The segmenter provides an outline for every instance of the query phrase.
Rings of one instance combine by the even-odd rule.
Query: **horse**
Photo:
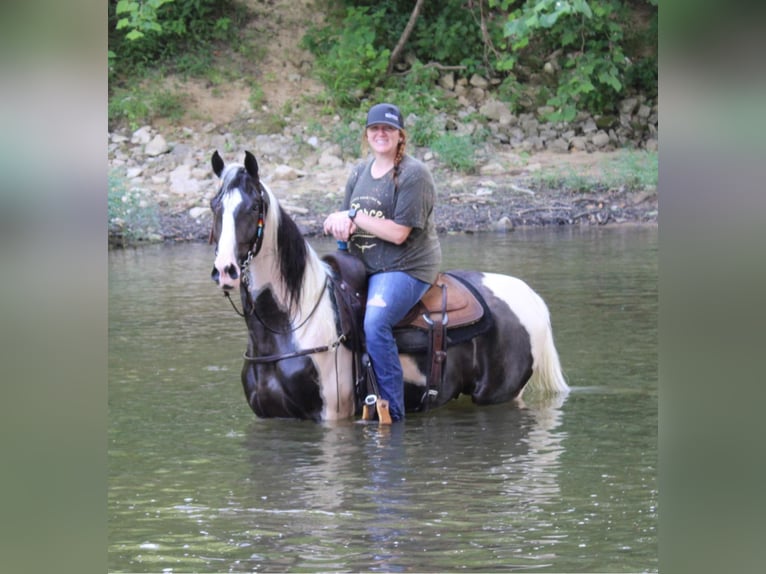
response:
[[[246,399],[255,415],[262,418],[298,418],[319,422],[349,419],[359,414],[364,401],[360,401],[358,350],[348,343],[340,318],[339,301],[331,284],[337,283],[337,269],[319,256],[271,190],[260,180],[257,160],[251,152],[245,151],[244,164],[225,163],[216,150],[211,157],[212,170],[222,183],[210,206],[213,216],[210,243],[215,245],[215,258],[211,277],[245,320],[249,336],[240,378]],[[438,392],[428,392],[429,356],[399,347],[405,386],[405,412],[415,412],[438,407],[467,394],[476,405],[492,405],[520,399],[525,388],[548,394],[568,392],[554,341],[548,308],[542,298],[520,279],[506,275],[468,270],[456,270],[448,272],[480,297],[486,315],[485,328],[452,343],[447,349]],[[238,289],[240,294],[241,313],[229,295]]]

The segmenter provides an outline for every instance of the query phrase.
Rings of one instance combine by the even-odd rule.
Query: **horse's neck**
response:
[[[303,321],[322,294],[327,276],[326,268],[312,248],[307,245],[307,256],[304,269],[300,300],[292,302],[292,308],[288,288],[282,275],[279,265],[279,258],[273,250],[266,250],[253,259],[249,269],[249,288],[253,299],[265,289],[270,290],[276,303],[283,309],[290,312],[292,321]]]
[[[271,290],[275,300],[282,307],[286,307],[287,291],[279,271],[279,266],[277,258],[273,253],[262,253],[251,262],[248,271],[248,287],[251,293],[254,298],[265,289]]]

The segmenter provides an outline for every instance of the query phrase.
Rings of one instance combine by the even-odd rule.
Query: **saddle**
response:
[[[491,315],[483,298],[473,287],[457,276],[440,272],[433,284],[422,298],[394,328],[394,333],[400,352],[428,355],[427,389],[421,400],[421,408],[426,409],[430,398],[435,398],[440,391],[445,371],[446,351],[449,346],[466,341],[489,330],[492,325]],[[363,324],[367,295],[367,275],[363,262],[346,251],[339,250],[322,258],[333,270],[332,291],[338,311],[338,328],[345,337],[344,344],[356,354],[364,355],[364,341]],[[359,373],[367,371],[367,390],[378,394],[371,368],[358,368]],[[365,356],[362,365],[369,367],[369,361]],[[361,382],[357,391],[363,391]]]

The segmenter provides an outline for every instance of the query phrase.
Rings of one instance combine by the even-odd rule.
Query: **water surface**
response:
[[[513,571],[568,572],[657,572],[657,229],[632,228],[523,230],[512,233],[442,237],[446,268],[466,267],[512,274],[526,280],[543,296],[551,310],[556,342],[572,392],[564,399],[477,408],[466,397],[425,415],[409,416],[404,424],[386,428],[350,421],[331,425],[256,419],[246,404],[238,378],[247,337],[244,326],[209,278],[213,255],[208,245],[155,246],[109,253],[109,569],[113,572]],[[335,244],[325,239],[312,241],[320,253],[331,250]]]

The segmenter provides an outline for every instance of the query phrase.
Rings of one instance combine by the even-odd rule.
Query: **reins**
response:
[[[271,363],[286,359],[299,357],[319,353],[326,352],[332,350],[336,350],[346,339],[345,335],[341,335],[336,341],[329,345],[325,345],[296,351],[290,353],[280,354],[264,355],[256,357],[251,356],[244,352],[242,357],[247,361],[255,363]]]

